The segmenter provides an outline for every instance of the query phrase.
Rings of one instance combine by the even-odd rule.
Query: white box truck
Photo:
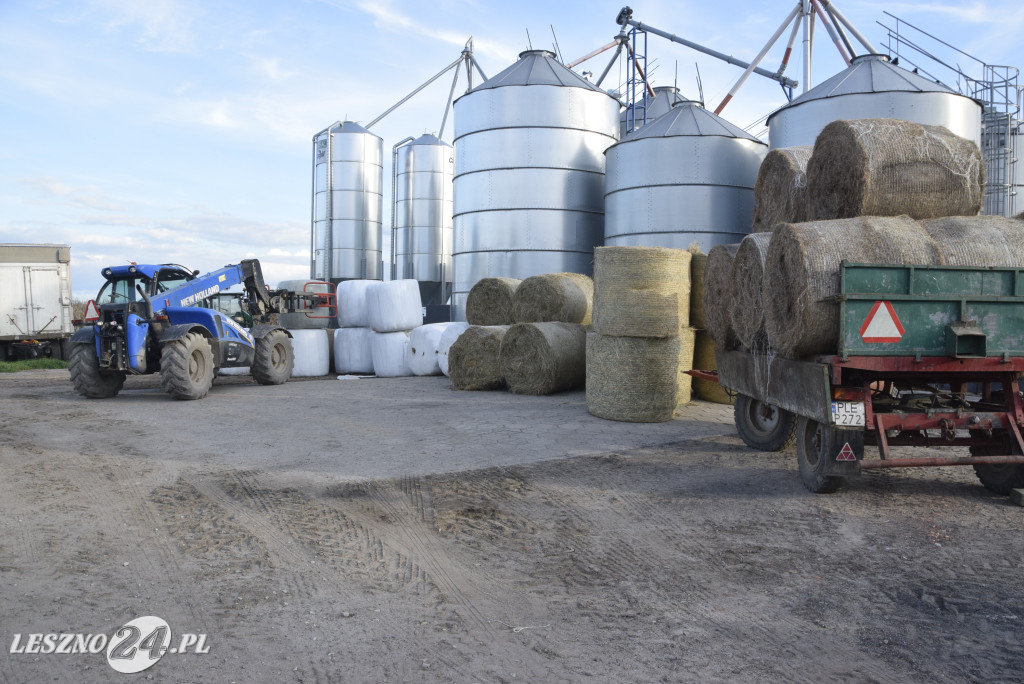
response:
[[[70,274],[70,246],[58,244],[0,244],[0,360],[44,357],[65,358],[66,342],[74,331]]]

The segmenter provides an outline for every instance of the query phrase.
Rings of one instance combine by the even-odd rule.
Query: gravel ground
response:
[[[202,402],[174,402],[161,393],[154,378],[133,378],[115,400],[87,401],[73,393],[65,370],[0,375],[0,682],[108,682],[120,680],[103,653],[12,653],[33,634],[102,634],[112,639],[121,626],[143,615],[166,620],[175,648],[186,634],[204,635],[208,653],[167,653],[134,679],[182,682],[489,681],[573,681],[1020,682],[1024,668],[1024,509],[981,488],[970,469],[917,469],[867,473],[834,495],[811,495],[799,483],[793,453],[753,453],[736,437],[729,408],[696,401],[671,422],[651,426],[617,423],[589,417],[582,392],[539,397],[450,391],[444,378],[336,380],[332,377],[261,388],[244,378],[221,378]]]

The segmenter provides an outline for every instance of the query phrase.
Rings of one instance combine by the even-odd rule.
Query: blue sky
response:
[[[309,275],[311,135],[334,121],[348,119],[366,124],[457,57],[471,35],[478,60],[489,77],[510,65],[531,40],[534,48],[552,48],[552,26],[564,61],[573,60],[612,40],[622,2],[444,0],[428,3],[399,0],[205,0],[0,0],[0,242],[58,242],[71,244],[74,295],[88,299],[99,287],[104,265],[138,261],[177,262],[206,271],[253,255],[261,260],[269,283]],[[1018,2],[880,2],[836,0],[835,4],[880,48],[885,44],[885,9],[991,63],[1024,67],[1024,7]],[[690,2],[658,0],[633,3],[634,19],[743,59],[751,60],[793,7],[791,2]],[[654,86],[678,83],[685,94],[696,97],[695,63],[699,64],[707,105],[713,109],[740,75],[741,70],[651,35],[647,45]],[[438,131],[451,79],[444,77],[372,129],[384,139],[385,150],[406,136]],[[786,102],[777,84],[754,75],[722,115],[743,128]],[[818,30],[813,83],[844,68],[825,33]],[[784,48],[781,43],[768,54],[763,66],[775,71]],[[610,56],[609,52],[578,68],[600,73]],[[617,64],[604,86],[616,86],[623,71]],[[786,74],[799,79],[803,69],[797,56]],[[385,197],[385,233],[389,231],[389,197]],[[451,118],[444,136],[451,139]]]

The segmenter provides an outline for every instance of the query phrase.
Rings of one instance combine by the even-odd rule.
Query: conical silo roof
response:
[[[516,62],[504,70],[473,89],[474,91],[509,86],[546,85],[581,88],[602,92],[602,90],[556,60],[554,53],[544,50],[530,50],[520,53],[519,58]]]
[[[667,113],[625,136],[619,144],[646,138],[688,136],[713,136],[746,139],[764,144],[763,142],[735,125],[707,110],[697,102],[685,100],[678,103]]]
[[[410,145],[421,145],[446,146],[451,147],[451,144],[442,140],[435,135],[426,133],[411,141]]]
[[[357,123],[350,121],[345,121],[331,128],[329,133],[336,134],[340,133],[349,134],[367,134],[376,137],[380,137]]]

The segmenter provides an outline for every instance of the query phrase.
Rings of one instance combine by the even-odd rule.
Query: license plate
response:
[[[831,403],[831,412],[834,426],[866,426],[866,421],[865,406],[863,402],[855,402],[835,401]]]

